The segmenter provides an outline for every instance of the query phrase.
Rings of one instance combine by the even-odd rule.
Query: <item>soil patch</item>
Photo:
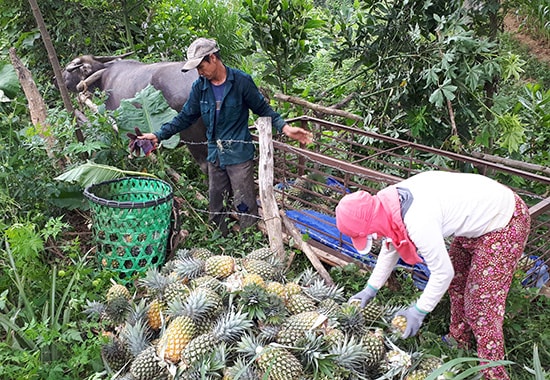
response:
[[[521,16],[509,14],[504,17],[504,31],[510,33],[520,43],[528,48],[530,53],[540,61],[550,64],[550,42],[536,39],[525,30],[523,23],[525,19]]]

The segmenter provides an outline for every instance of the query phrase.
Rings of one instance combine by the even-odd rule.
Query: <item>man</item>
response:
[[[523,200],[509,188],[485,176],[473,174],[431,171],[418,174],[380,191],[375,195],[360,191],[344,196],[336,207],[336,223],[339,230],[351,238],[354,246],[359,252],[368,249],[370,238],[385,237],[377,262],[364,290],[350,298],[360,301],[362,306],[371,301],[387,280],[399,258],[411,265],[425,261],[430,271],[430,277],[422,294],[413,306],[400,313],[407,321],[403,338],[416,335],[426,315],[433,310],[448,289],[451,302],[451,316],[448,336],[444,339],[452,338],[463,348],[470,347],[472,335],[476,338],[478,358],[490,360],[502,360],[504,356],[503,323],[506,299],[517,263],[521,256],[530,230],[529,210]],[[502,380],[509,379],[505,369],[500,366],[483,370],[485,378]],[[447,251],[444,238],[455,236]]]
[[[248,126],[249,111],[263,117],[271,117],[273,126],[281,133],[304,144],[312,142],[312,134],[304,129],[290,126],[269,105],[249,75],[239,70],[228,67],[222,62],[216,41],[204,38],[198,38],[187,49],[187,60],[184,65],[182,71],[197,69],[200,77],[194,83],[188,100],[178,115],[171,121],[162,125],[158,132],[145,134],[139,139],[148,139],[156,146],[161,141],[189,127],[201,116],[207,128],[208,152],[209,200],[210,221],[215,223],[225,236],[228,232],[225,203],[232,197],[234,206],[240,214],[240,228],[243,230],[254,225],[257,221],[258,213],[254,180],[254,156],[255,148]]]

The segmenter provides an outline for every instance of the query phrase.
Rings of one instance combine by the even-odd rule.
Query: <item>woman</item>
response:
[[[448,337],[455,339],[461,347],[469,347],[472,333],[476,340],[478,357],[490,360],[502,360],[504,356],[503,322],[506,299],[517,263],[521,256],[530,231],[530,220],[528,208],[521,198],[507,187],[483,175],[432,171],[419,174],[380,191],[375,195],[360,191],[344,196],[336,208],[336,222],[339,230],[351,238],[356,249],[360,252],[364,251],[372,237],[385,237],[377,262],[364,290],[351,298],[360,300],[362,307],[371,300],[388,279],[399,258],[412,266],[424,260],[430,271],[430,277],[423,292],[415,304],[401,313],[408,320],[403,338],[416,335],[426,315],[433,310],[448,289],[451,301],[451,319]],[[505,369],[501,366],[483,370],[487,379],[509,379]],[[449,236],[455,236],[448,251],[444,239]]]

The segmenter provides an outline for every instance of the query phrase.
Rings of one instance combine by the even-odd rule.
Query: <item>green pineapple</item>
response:
[[[375,322],[381,320],[385,313],[385,308],[377,302],[374,300],[365,305],[365,306],[362,310],[363,315],[365,319],[365,321],[370,322]]]
[[[337,302],[330,298],[322,300],[317,306],[316,310],[321,314],[325,315],[329,318],[336,318],[338,315],[340,311],[340,306]]]
[[[300,362],[291,352],[284,348],[276,346],[269,345],[264,347],[258,347],[258,354],[257,363],[258,367],[262,373],[262,379],[273,380],[299,380],[303,373],[303,368]]]
[[[150,346],[137,355],[133,361],[130,367],[130,372],[135,380],[150,380],[159,377],[162,373],[166,371],[160,364],[160,358],[156,355],[155,346]]]
[[[276,338],[277,343],[285,345],[293,345],[296,341],[304,336],[306,332],[326,325],[327,317],[315,311],[309,311],[293,315],[290,316],[284,323]]]
[[[101,350],[101,354],[104,361],[112,372],[117,372],[133,359],[131,354],[123,342],[116,336],[112,336],[106,344],[102,345]]]
[[[287,298],[286,303],[285,302],[287,308],[291,314],[298,314],[307,311],[312,311],[316,309],[316,305],[314,301],[310,298],[304,294],[293,294]]]
[[[278,296],[282,299],[286,299],[286,292],[285,287],[282,283],[275,281],[268,281],[266,284],[265,289],[269,292],[274,294]]]
[[[295,294],[300,294],[302,293],[302,289],[300,285],[298,283],[294,282],[289,282],[285,284],[285,298],[287,298]]]
[[[169,283],[166,287],[163,294],[163,298],[167,304],[172,302],[177,299],[184,299],[190,292],[189,288],[180,281],[176,280]]]
[[[249,259],[266,260],[270,258],[274,255],[274,253],[270,248],[266,247],[262,247],[254,250],[247,254],[245,258]]]
[[[210,275],[216,278],[221,279],[225,278],[232,274],[235,270],[236,265],[235,260],[233,257],[225,255],[216,255],[208,258],[205,262],[205,274]]]
[[[419,369],[425,371],[429,374],[437,369],[441,366],[443,365],[443,361],[441,358],[434,356],[423,356],[421,360],[419,365]]]
[[[379,365],[386,353],[386,349],[384,344],[384,340],[383,333],[381,329],[376,329],[374,332],[370,331],[365,334],[362,339],[362,342],[369,354],[369,358],[367,359],[365,364],[370,367]]]
[[[217,279],[212,276],[206,275],[204,275],[196,278],[190,281],[189,285],[191,289],[194,289],[200,287],[210,288],[211,289],[216,290],[222,287],[223,285],[221,281]]]
[[[189,254],[190,257],[204,261],[209,258],[213,256],[213,254],[208,248],[200,247],[194,247],[190,249]]]
[[[266,261],[258,259],[252,259],[246,258],[241,261],[242,266],[246,272],[260,275],[264,280],[273,280],[276,273],[272,264],[271,264]]]
[[[210,332],[199,335],[190,341],[183,350],[181,359],[184,366],[190,366],[206,354],[213,351],[215,347],[221,343],[231,343],[235,341],[248,329],[252,327],[252,322],[245,313],[231,311],[220,317]]]

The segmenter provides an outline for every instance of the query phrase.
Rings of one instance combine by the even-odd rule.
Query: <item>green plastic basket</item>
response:
[[[165,182],[157,179],[137,177],[129,177],[104,182],[87,187],[84,191],[84,195],[89,201],[92,213],[92,230],[97,249],[97,257],[100,267],[117,273],[121,282],[125,284],[131,281],[135,275],[145,272],[149,267],[156,267],[164,263],[170,229],[173,198],[173,192],[171,186]]]

